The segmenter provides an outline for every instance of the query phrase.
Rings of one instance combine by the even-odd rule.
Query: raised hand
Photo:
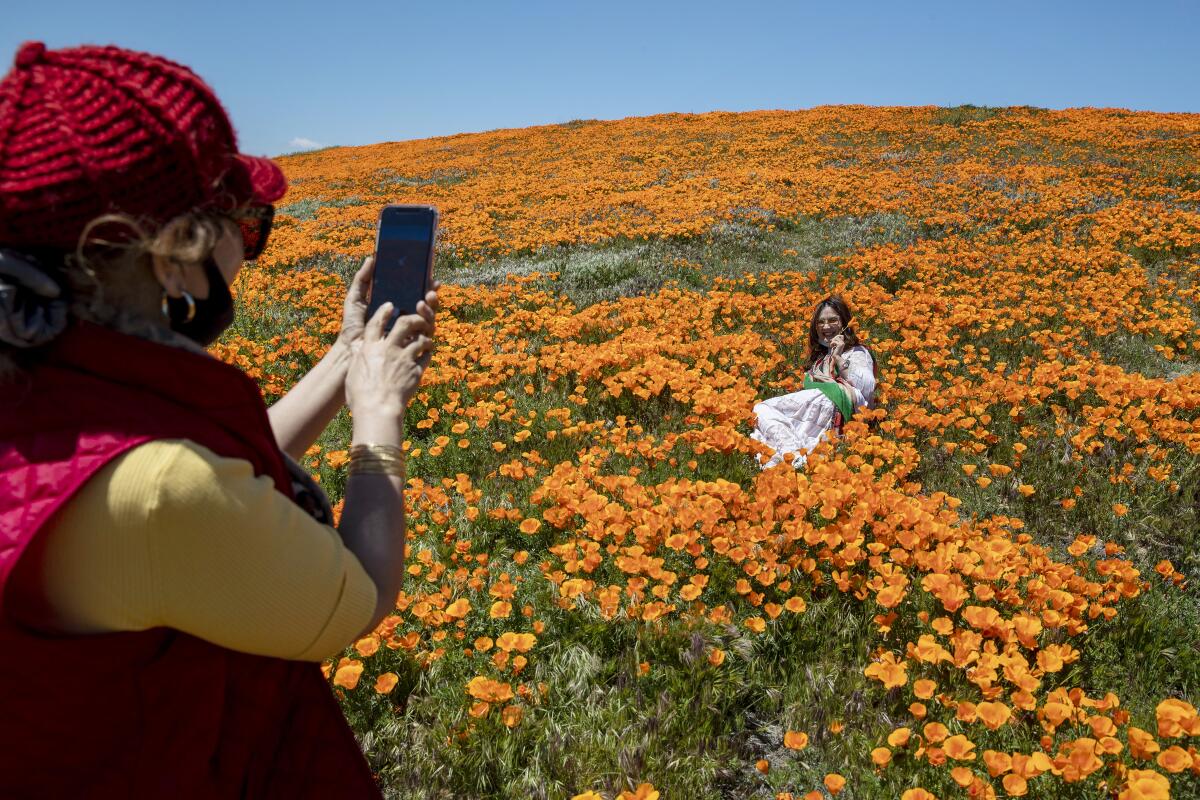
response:
[[[406,315],[398,318],[390,331],[385,333],[386,324],[395,309],[390,302],[380,307],[366,325],[359,344],[355,347],[346,379],[345,388],[347,402],[356,418],[369,415],[401,420],[405,409],[419,386],[432,346],[432,309],[428,317],[418,314]]]

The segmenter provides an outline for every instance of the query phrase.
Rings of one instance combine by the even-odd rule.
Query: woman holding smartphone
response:
[[[329,354],[269,411],[252,379],[205,351],[234,318],[229,288],[243,263],[261,253],[286,182],[276,164],[239,154],[227,116],[207,85],[186,68],[162,58],[115,48],[85,47],[56,51],[28,42],[0,84],[0,653],[0,797],[376,798],[380,790],[316,663],[337,653],[391,612],[404,572],[404,415],[432,352],[437,285],[387,332],[390,305],[366,318],[372,263],[366,262],[347,293],[341,334]],[[296,463],[345,402],[354,414],[344,511],[336,530],[325,494]]]
[[[804,387],[801,391],[765,400],[754,407],[757,423],[751,437],[773,448],[775,454],[762,465],[763,470],[778,465],[788,453],[794,455],[793,466],[800,467],[806,463],[806,455],[832,430],[840,431],[845,421],[851,418],[856,407],[873,404],[877,378],[877,366],[869,349],[860,343],[850,326],[851,312],[845,301],[837,294],[820,301],[814,310],[809,324],[809,352],[806,365]]]

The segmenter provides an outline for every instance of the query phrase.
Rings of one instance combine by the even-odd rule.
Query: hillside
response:
[[[432,202],[444,215],[436,272],[445,280],[437,355],[408,417],[410,578],[394,615],[327,669],[390,797],[759,797],[944,798],[1019,795],[1053,798],[1200,796],[1200,603],[1200,116],[1100,110],[848,107],[595,121],[295,154],[280,160],[292,183],[266,255],[238,279],[239,320],[215,350],[259,379],[270,400],[288,389],[334,340],[346,280],[371,248],[380,204]],[[884,373],[879,410],[857,415],[835,446],[822,446],[804,470],[756,468],[751,413],[755,401],[800,388],[811,308],[833,290],[847,297]],[[309,466],[336,500],[342,494],[349,421],[343,413],[309,455]]]

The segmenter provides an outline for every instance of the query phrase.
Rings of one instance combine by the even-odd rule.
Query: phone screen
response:
[[[393,303],[398,315],[415,313],[416,305],[426,295],[431,263],[436,216],[433,208],[388,206],[381,214],[375,258],[374,276],[367,316],[368,320],[382,304],[389,301]]]

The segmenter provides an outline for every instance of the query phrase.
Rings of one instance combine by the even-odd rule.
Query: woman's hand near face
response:
[[[843,334],[839,334],[830,340],[829,351],[835,358],[840,358],[845,349],[846,343]]]

